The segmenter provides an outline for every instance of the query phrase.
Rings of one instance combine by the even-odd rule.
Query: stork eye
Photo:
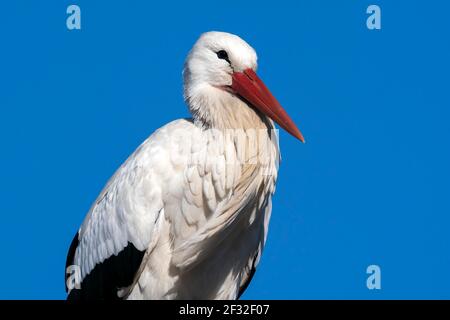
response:
[[[230,62],[227,52],[225,50],[221,50],[216,53],[218,58],[221,59],[226,60],[229,64]]]

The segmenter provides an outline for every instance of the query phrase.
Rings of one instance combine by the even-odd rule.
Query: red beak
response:
[[[292,120],[276,99],[252,69],[247,69],[242,72],[235,72],[232,76],[232,90],[250,103],[254,107],[270,118],[292,135],[303,142],[305,141],[300,131]]]

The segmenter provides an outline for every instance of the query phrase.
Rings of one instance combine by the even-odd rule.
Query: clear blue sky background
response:
[[[283,157],[268,242],[261,264],[244,298],[308,299],[313,298],[450,298],[450,140],[449,58],[450,50],[449,4],[444,1],[244,1],[167,2],[133,1],[3,1],[0,7],[0,137],[1,141],[0,174],[0,298],[65,299],[63,275],[67,247],[86,213],[107,180],[134,149],[153,131],[171,120],[188,116],[182,97],[181,71],[186,54],[201,32],[218,30],[236,33],[248,41],[258,52],[261,76],[299,125],[308,142],[304,146],[282,131],[281,142]],[[67,6],[72,3],[80,5],[82,12],[82,31],[67,31],[65,23]],[[366,27],[366,7],[374,2],[382,7],[382,31],[369,31]],[[382,267],[382,290],[370,292],[366,287],[366,267],[372,263]]]

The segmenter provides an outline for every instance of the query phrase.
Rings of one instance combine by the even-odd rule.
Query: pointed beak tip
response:
[[[304,143],[306,143],[305,139],[303,135],[299,129],[293,124],[291,128],[288,128],[291,130],[288,130],[289,133],[301,142]]]
[[[304,135],[300,134],[296,136],[297,139],[304,144],[306,143],[306,141],[303,136]]]

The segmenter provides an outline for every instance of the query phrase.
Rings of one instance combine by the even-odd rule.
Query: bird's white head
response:
[[[257,64],[257,56],[255,50],[238,36],[228,33],[214,31],[205,33],[199,38],[190,52],[186,60],[183,72],[184,82],[184,97],[195,119],[212,126],[217,126],[225,115],[224,109],[228,107],[228,113],[238,113],[237,106],[244,106],[267,116],[297,138],[304,142],[302,134],[275,98],[256,74]],[[228,118],[238,118],[234,115]]]

